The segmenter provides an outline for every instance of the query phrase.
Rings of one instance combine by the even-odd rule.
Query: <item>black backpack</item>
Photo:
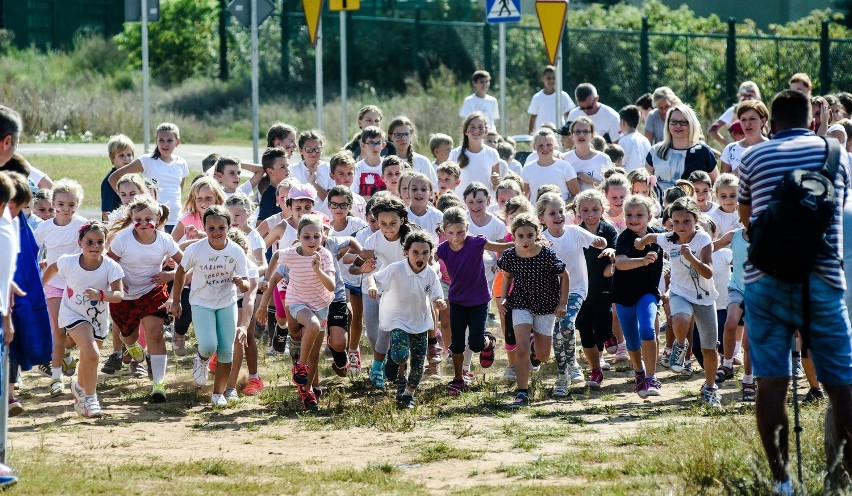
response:
[[[803,169],[789,171],[774,191],[769,205],[751,224],[748,230],[749,241],[748,258],[754,267],[784,282],[793,283],[804,283],[813,270],[817,256],[821,254],[831,254],[832,249],[826,240],[825,234],[831,223],[835,207],[835,194],[834,181],[839,167],[840,145],[836,139],[826,137],[827,160],[819,172]]]

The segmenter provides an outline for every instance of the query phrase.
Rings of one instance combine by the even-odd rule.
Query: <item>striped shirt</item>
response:
[[[289,282],[285,298],[285,305],[290,306],[300,304],[304,304],[314,311],[318,311],[328,307],[334,298],[334,292],[327,290],[312,266],[313,256],[305,256],[298,254],[296,246],[279,251],[279,263],[286,265],[289,269]],[[334,277],[335,267],[331,253],[326,249],[321,247],[316,250],[320,255],[321,267],[324,272]]]
[[[750,222],[754,221],[770,203],[772,195],[777,186],[788,172],[798,169],[820,170],[826,161],[826,148],[825,141],[807,129],[792,129],[779,132],[770,140],[751,147],[744,153],[739,170],[739,189],[738,200],[740,204],[752,206]],[[847,189],[852,187],[850,180],[849,160],[846,153],[841,153],[838,171],[834,181],[836,193],[836,205],[831,223],[826,234],[826,239],[834,252],[833,256],[821,255],[816,259],[815,273],[832,286],[841,289],[845,289],[845,280],[840,255],[842,251],[842,228],[841,213],[847,197]],[[754,282],[764,275],[747,260],[745,266],[745,283]],[[795,251],[791,251],[791,256],[795,256]]]

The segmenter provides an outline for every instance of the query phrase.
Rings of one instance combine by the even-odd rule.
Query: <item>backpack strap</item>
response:
[[[826,147],[827,151],[826,160],[820,172],[824,176],[833,184],[839,167],[840,155],[840,145],[838,140],[828,137],[823,137],[823,139],[826,143]]]

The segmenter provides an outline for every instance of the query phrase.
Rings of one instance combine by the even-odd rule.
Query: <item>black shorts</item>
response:
[[[350,316],[348,306],[346,301],[333,301],[329,306],[329,311],[327,319],[327,325],[329,329],[332,327],[340,327],[347,331],[349,330]]]
[[[241,296],[236,302],[237,308],[240,309],[243,307],[243,299]]]
[[[106,337],[106,333],[102,336],[98,335],[98,333],[90,321],[81,319],[82,320],[77,320],[68,325],[64,327],[66,334],[70,331],[76,328],[81,325],[85,324],[91,326],[93,330],[93,336],[96,341],[103,341]],[[109,332],[109,329],[106,330]]]

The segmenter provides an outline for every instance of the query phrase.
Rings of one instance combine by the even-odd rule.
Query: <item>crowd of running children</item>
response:
[[[509,361],[501,377],[517,385],[513,406],[529,405],[528,380],[553,353],[557,371],[551,395],[564,398],[572,386],[603,387],[612,362],[624,361],[634,368],[635,392],[642,398],[661,395],[662,378],[693,374],[693,357],[705,370],[700,399],[711,407],[720,407],[719,384],[734,378],[734,366],[743,364],[742,401],[752,401],[755,395],[743,326],[743,265],[748,244],[737,214],[737,165],[746,148],[767,139],[767,110],[754,83],[743,83],[740,103],[710,128],[715,137],[724,124],[734,140],[704,166],[699,119],[666,87],[617,112],[600,103],[592,85],[580,85],[575,94],[579,107],[563,93],[565,116],[556,115],[552,68],[530,106],[533,152],[522,163],[515,159],[514,143],[493,131],[497,106],[487,94],[489,75],[482,70],[473,75],[475,93],[464,102],[460,147],[446,134],[433,134],[428,141],[431,159],[412,150],[416,128],[407,116],[396,117],[384,128],[382,112],[371,104],[358,113],[359,134],[340,151],[331,151],[322,135],[276,122],[269,130],[261,165],[214,154],[206,159],[186,198],[180,195],[190,167],[177,153],[181,133],[173,123],[158,126],[154,152],[137,157],[133,143],[124,135],[112,137],[107,148],[114,167],[103,183],[103,220],[90,221],[76,214],[85,194],[77,181],[64,179],[31,195],[26,181],[14,173],[12,210],[22,208],[42,251],[40,264],[53,337],[53,360],[40,369],[51,377],[50,396],[63,396],[68,375],[77,413],[90,418],[102,415],[96,392],[101,342],[111,338],[112,351],[100,371],[113,375],[129,363],[132,373],[152,380],[151,402],[167,401],[167,341],[176,355],[194,354],[193,378],[202,387],[213,373],[212,404],[218,406],[265,389],[258,372],[258,342],[267,335],[270,354],[290,352],[293,379],[305,408],[314,410],[323,391],[319,375],[321,355],[330,353],[333,372],[340,376],[366,374],[376,388],[395,387],[400,407],[412,408],[423,376],[438,376],[441,362],[453,370],[447,394],[462,395],[474,380],[471,363],[475,353],[483,370],[493,365],[500,337]],[[845,137],[850,121],[831,124],[852,112],[852,96],[842,94],[839,101],[813,100],[823,117],[818,131]],[[364,327],[373,360],[360,355]],[[241,392],[236,388],[244,359],[249,373]],[[791,84],[810,90],[807,75],[795,75]],[[820,397],[819,384],[812,380],[811,400]],[[197,346],[186,341],[192,323]],[[587,367],[578,361],[576,335]],[[12,396],[13,414],[22,409]],[[661,376],[658,365],[672,372]]]

